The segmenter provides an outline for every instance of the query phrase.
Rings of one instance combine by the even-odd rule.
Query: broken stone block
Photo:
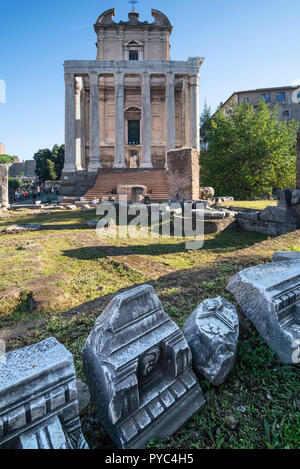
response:
[[[281,207],[267,206],[259,215],[259,220],[262,221],[291,224],[296,224],[298,220],[298,218],[297,214],[293,208],[285,208]]]
[[[78,409],[75,369],[72,356],[63,345],[59,344],[53,337],[34,345],[8,353],[0,363],[0,449],[89,449],[82,433]]]
[[[83,361],[85,374],[99,419],[117,446],[124,449],[135,449],[144,448],[150,440],[157,437],[162,439],[170,436],[187,420],[205,404],[201,389],[192,369],[191,351],[181,331],[165,312],[152,286],[144,285],[115,297],[98,319],[83,349]]]
[[[14,225],[10,226],[2,231],[2,233],[7,234],[14,234],[31,231],[37,231],[41,229],[43,225],[39,224],[21,224],[19,225]]]
[[[243,270],[230,279],[227,288],[235,297],[246,315],[252,322],[259,333],[264,339],[270,348],[276,352],[281,362],[285,364],[293,363],[293,356],[296,341],[300,339],[300,269],[298,261],[284,261],[261,265]]]
[[[278,251],[276,252],[275,252],[272,258],[272,262],[279,262],[283,261],[290,260],[300,261],[300,251]]]
[[[257,221],[260,213],[259,211],[250,211],[248,212],[242,212],[238,214],[238,219],[249,220],[253,221]]]
[[[99,220],[91,220],[87,222],[87,226],[90,228],[96,228],[98,223],[99,223]]]
[[[200,199],[206,200],[211,199],[213,198],[215,193],[214,188],[210,187],[200,187],[199,196]]]
[[[193,363],[193,367],[198,375],[202,375],[214,385],[218,386],[224,382],[232,369],[235,362],[238,338],[239,334],[239,323],[236,308],[226,300],[221,297],[214,299],[209,299],[200,304],[185,323],[182,331],[192,351]]]

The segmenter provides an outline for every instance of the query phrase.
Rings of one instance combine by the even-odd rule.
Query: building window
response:
[[[300,91],[297,95],[297,98],[300,99]]]
[[[285,110],[284,109],[283,114],[285,120],[290,120],[291,118],[291,111],[289,110]]]
[[[270,103],[270,93],[266,93],[262,94],[262,96],[266,103]]]
[[[130,50],[129,53],[129,60],[133,60],[138,61],[139,59],[139,55],[138,51],[134,50]]]
[[[285,102],[285,98],[286,96],[285,92],[279,92],[281,93],[277,93],[277,102]]]
[[[249,103],[249,98],[244,98],[244,102],[247,103]]]
[[[131,145],[140,145],[140,120],[128,120],[128,144]]]

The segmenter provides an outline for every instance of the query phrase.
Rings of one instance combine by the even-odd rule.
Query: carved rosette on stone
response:
[[[233,294],[246,315],[252,322],[259,333],[264,339],[270,348],[276,352],[280,361],[284,364],[295,363],[293,359],[295,350],[300,339],[300,266],[299,261],[287,260],[286,261],[276,262],[260,265],[243,270],[229,280],[227,289]]]
[[[239,323],[236,308],[230,303],[221,297],[214,299],[209,299],[200,304],[184,324],[183,333],[192,351],[193,363],[193,367],[197,374],[202,375],[214,385],[218,386],[224,382],[232,369],[235,362],[238,338],[239,334]]]
[[[191,368],[191,352],[183,335],[176,324],[170,320],[151,286],[145,285],[115,297],[97,321],[83,349],[83,360],[85,373],[100,421],[107,430],[117,446],[124,449],[133,449],[144,448],[152,437],[165,438],[170,436],[205,403],[199,384]]]
[[[63,345],[59,344],[53,337],[42,342],[26,348],[17,350],[7,354],[4,361],[0,363],[0,449],[89,449],[81,430],[78,407],[75,369],[72,356]]]

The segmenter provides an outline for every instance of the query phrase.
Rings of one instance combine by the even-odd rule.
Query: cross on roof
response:
[[[129,0],[129,4],[132,4],[132,11],[135,11],[135,5],[138,4],[138,0]]]

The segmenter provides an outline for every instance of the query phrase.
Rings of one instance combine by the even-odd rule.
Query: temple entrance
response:
[[[140,145],[140,120],[128,120],[128,145]]]

